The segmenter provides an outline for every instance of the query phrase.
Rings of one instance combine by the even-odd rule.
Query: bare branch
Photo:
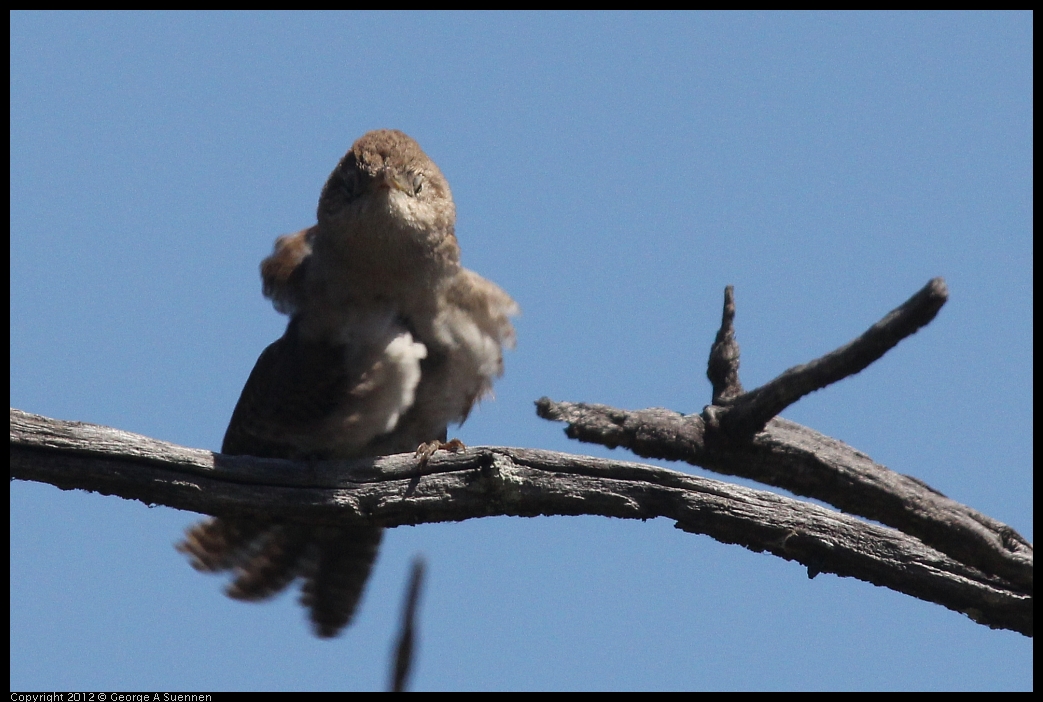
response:
[[[1030,543],[1010,527],[949,498],[919,480],[890,470],[848,445],[790,421],[777,418],[744,446],[706,442],[706,423],[699,415],[682,415],[662,408],[628,411],[602,405],[558,402],[543,398],[537,402],[537,412],[542,418],[567,422],[566,435],[584,442],[626,447],[641,457],[684,461],[719,473],[743,477],[832,504],[848,513],[860,515],[898,529],[967,564],[1001,576],[1031,593],[1033,578],[1033,549]]]
[[[635,519],[670,518],[681,529],[802,563],[812,578],[822,571],[860,579],[965,613],[978,623],[1032,635],[1032,597],[999,576],[986,574],[930,548],[911,536],[787,497],[645,465],[528,449],[482,447],[451,454],[436,454],[422,468],[411,453],[358,461],[305,463],[223,455],[182,447],[101,426],[49,419],[11,409],[11,477],[46,482],[65,489],[79,488],[208,514],[253,513],[311,523],[362,523],[389,526],[461,520],[485,516],[596,515]]]
[[[943,279],[935,279],[849,344],[809,363],[789,369],[760,388],[744,393],[738,376],[739,350],[734,331],[735,304],[733,287],[726,288],[721,327],[711,351],[707,373],[713,385],[713,403],[700,416],[679,414],[662,408],[628,411],[602,405],[559,402],[544,397],[536,403],[538,416],[568,423],[566,435],[582,441],[629,448],[639,456],[683,461],[721,473],[741,476],[830,503],[849,513],[864,516],[896,528],[969,565],[1000,576],[1031,593],[1033,585],[1033,546],[1012,528],[952,500],[917,479],[890,471],[852,448],[799,425],[773,417],[801,397],[864,369],[901,341],[932,321],[949,296]]]
[[[420,555],[413,559],[409,584],[404,603],[399,635],[395,650],[395,654],[390,691],[397,692],[405,691],[411,670],[415,654],[416,632],[417,628],[416,621],[420,593],[425,571],[425,561]]]
[[[745,440],[762,430],[768,421],[802,397],[861,371],[877,360],[906,337],[910,336],[931,321],[948,299],[947,286],[942,278],[934,278],[902,305],[895,309],[853,341],[809,363],[791,368],[764,385],[725,402],[714,400],[714,404],[726,404],[728,411],[720,414],[721,432],[735,440]],[[736,375],[738,366],[738,346],[734,350]],[[731,327],[727,299],[725,318]],[[731,317],[734,317],[734,302],[731,302]],[[711,368],[714,359],[711,353]]]
[[[734,294],[734,287],[729,285],[725,289],[725,294],[721,325],[711,350],[708,366],[707,375],[713,387],[713,405],[723,405],[743,394],[744,390],[740,382],[738,371],[739,367],[740,349],[735,337],[734,324],[735,311]]]

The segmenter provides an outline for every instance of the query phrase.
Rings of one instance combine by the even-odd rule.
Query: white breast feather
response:
[[[390,375],[392,379],[391,385],[383,390],[387,399],[386,422],[383,431],[388,432],[394,429],[399,419],[414,403],[416,389],[421,377],[420,361],[428,356],[425,344],[414,341],[410,332],[405,332],[393,338],[384,351],[384,360],[395,370]]]

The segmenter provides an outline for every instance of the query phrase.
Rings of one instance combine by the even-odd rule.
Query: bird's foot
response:
[[[415,456],[419,459],[420,465],[425,465],[433,454],[440,450],[446,450],[454,453],[462,450],[466,448],[465,444],[460,440],[455,438],[447,442],[436,440],[428,442],[422,444],[416,449]]]

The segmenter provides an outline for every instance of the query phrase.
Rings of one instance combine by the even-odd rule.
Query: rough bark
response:
[[[907,534],[787,497],[647,465],[531,449],[480,446],[455,453],[438,453],[424,464],[410,453],[358,461],[305,463],[219,454],[179,446],[103,426],[45,418],[11,409],[11,478],[50,483],[62,489],[80,489],[209,514],[256,514],[312,523],[362,523],[386,526],[454,521],[487,516],[593,515],[644,520],[660,516],[673,520],[678,528],[805,564],[811,578],[823,571],[861,579],[963,612],[981,624],[1032,634],[1032,597],[1001,578],[967,566]]]
[[[945,282],[937,278],[850,343],[811,362],[787,370],[762,387],[746,392],[739,381],[739,350],[734,331],[735,304],[732,287],[726,288],[721,327],[711,350],[707,374],[713,386],[713,402],[698,415],[683,415],[662,408],[628,411],[602,405],[538,400],[538,415],[567,423],[566,435],[582,441],[627,448],[640,456],[685,462],[725,474],[741,476],[834,505],[846,514],[783,496],[646,465],[532,449],[481,447],[423,457],[407,454],[347,462],[300,462],[215,454],[95,425],[58,421],[11,409],[11,476],[214,515],[255,514],[303,522],[393,526],[494,516],[591,515],[634,519],[669,518],[679,529],[803,563],[811,578],[822,572],[857,578],[962,612],[980,624],[1033,635],[1033,546],[1014,529],[950,499],[918,479],[891,471],[849,446],[776,415],[807,394],[860,371],[933,319],[948,298]],[[860,515],[885,525],[871,524],[849,515]]]

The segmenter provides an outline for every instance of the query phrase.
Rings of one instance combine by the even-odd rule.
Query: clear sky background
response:
[[[1032,18],[1030,13],[884,14],[15,14],[11,16],[11,406],[48,416],[103,424],[188,446],[217,450],[241,387],[261,350],[281,334],[286,321],[261,297],[258,266],[277,235],[311,225],[321,184],[354,139],[375,127],[404,129],[438,163],[454,190],[464,264],[501,285],[521,303],[517,343],[495,392],[455,434],[469,444],[524,446],[631,459],[631,454],[573,442],[533,412],[537,397],[697,412],[711,399],[705,368],[727,283],[736,285],[742,381],[749,389],[848,341],[938,275],[946,279],[952,297],[933,323],[859,375],[804,399],[783,413],[1032,536]],[[222,595],[223,580],[194,572],[171,545],[198,515],[20,481],[11,485],[11,687],[21,691],[382,689],[411,557],[428,558],[415,689],[1031,689],[1033,640],[976,625],[963,615],[852,579],[808,575],[801,565],[678,531],[666,520],[639,522],[593,518],[497,518],[389,531],[355,627],[331,642],[312,638],[294,592],[262,606],[233,602]]]

